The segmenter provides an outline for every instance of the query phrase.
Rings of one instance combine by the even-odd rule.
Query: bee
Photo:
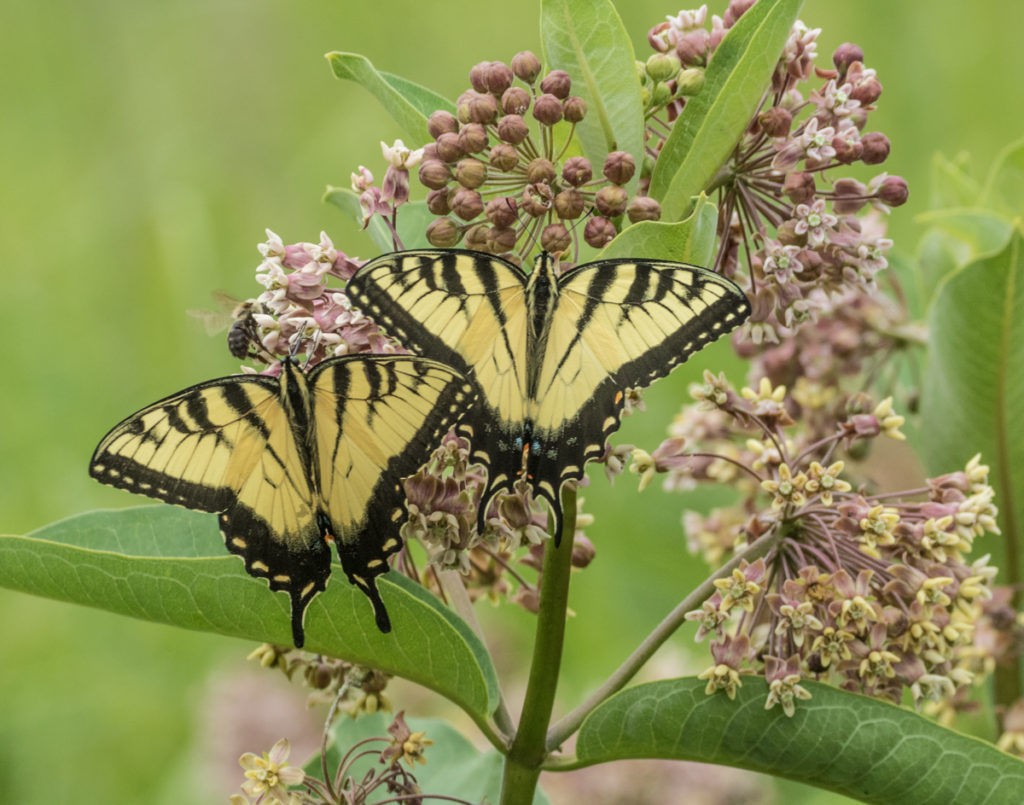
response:
[[[207,333],[212,335],[228,327],[227,340],[228,349],[232,355],[240,360],[253,359],[265,360],[266,352],[262,346],[258,326],[252,314],[266,312],[264,306],[253,299],[240,300],[222,291],[214,291],[213,296],[220,310],[191,310],[188,315],[202,320]]]

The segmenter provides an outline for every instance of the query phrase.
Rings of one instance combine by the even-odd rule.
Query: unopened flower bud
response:
[[[517,204],[515,199],[510,197],[499,197],[491,200],[487,205],[485,210],[485,214],[488,220],[496,227],[501,228],[510,227],[517,219]]]
[[[489,62],[480,62],[471,69],[469,75],[471,85],[473,89],[479,93],[483,93],[487,91],[485,75]]]
[[[562,177],[566,182],[575,187],[582,186],[591,180],[592,176],[592,169],[589,160],[581,156],[568,158],[563,166],[562,173]]]
[[[592,542],[583,534],[577,533],[573,545],[571,561],[572,566],[581,569],[587,567],[593,560],[596,555],[596,549]]]
[[[483,210],[483,201],[480,193],[475,190],[463,187],[456,192],[451,200],[452,211],[460,218],[466,221],[472,220],[481,214]]]
[[[726,28],[731,28],[742,15],[754,5],[755,0],[731,0],[723,16],[723,21]]]
[[[517,151],[514,146],[507,144],[500,144],[490,148],[489,159],[491,166],[500,171],[510,171],[518,164],[519,156]]]
[[[465,247],[472,250],[481,251],[485,252],[489,251],[490,237],[489,231],[490,227],[483,223],[472,226],[466,231],[465,238]]]
[[[840,45],[833,54],[833,63],[841,76],[845,76],[848,67],[854,62],[863,62],[864,56],[862,49],[855,44],[846,42]]]
[[[655,199],[645,196],[635,196],[629,203],[627,209],[627,214],[629,219],[632,223],[636,223],[640,221],[656,221],[660,219],[661,215],[661,208],[659,203]]]
[[[501,140],[516,145],[522,142],[529,134],[529,127],[520,115],[516,114],[507,114],[500,119],[498,123],[498,135]]]
[[[468,118],[470,122],[481,124],[490,124],[498,117],[498,105],[496,100],[492,95],[486,94],[477,94],[469,100],[469,114]]]
[[[459,125],[457,119],[450,112],[439,110],[432,113],[428,119],[427,126],[429,134],[436,139],[443,133],[453,132],[457,132]]]
[[[577,123],[583,120],[587,111],[587,106],[585,101],[581,98],[577,96],[569,96],[563,103],[563,114],[565,119],[571,123]]]
[[[863,183],[851,178],[842,178],[835,181],[833,185],[833,191],[835,195],[833,202],[833,212],[840,215],[847,215],[854,214],[862,208],[866,202],[866,189]]]
[[[422,158],[424,160],[435,160],[440,158],[437,152],[437,146],[436,142],[424,144]]]
[[[454,132],[445,132],[438,137],[435,144],[436,150],[436,157],[445,162],[454,162],[461,158],[464,154],[459,142],[459,135]]]
[[[863,146],[859,140],[852,140],[846,137],[841,136],[837,136],[832,139],[831,145],[835,152],[835,159],[842,164],[851,164],[861,158],[863,151]]]
[[[528,183],[550,183],[554,178],[556,174],[553,164],[549,160],[539,157],[532,160],[527,167],[526,178]]]
[[[429,211],[436,216],[444,216],[451,212],[451,208],[449,202],[449,193],[448,188],[431,190],[427,193],[426,204]]]
[[[535,100],[532,112],[533,116],[541,123],[547,125],[555,125],[562,119],[563,113],[562,105],[559,99],[552,94],[548,93],[540,96]]]
[[[468,157],[459,161],[455,169],[455,177],[457,182],[465,188],[475,189],[484,183],[487,177],[487,170],[486,165],[477,159]]]
[[[595,197],[595,203],[597,208],[601,215],[611,218],[619,216],[625,211],[628,200],[628,194],[624,188],[616,186],[605,186],[598,191]]]
[[[584,230],[584,241],[589,245],[598,249],[602,248],[615,238],[617,233],[614,224],[606,218],[598,216],[594,216],[589,219],[586,224]]]
[[[807,172],[800,171],[789,173],[786,177],[783,189],[784,194],[795,204],[800,204],[805,203],[814,197],[816,190],[815,181],[813,175]]]
[[[507,114],[512,114],[521,115],[529,108],[531,100],[531,96],[529,92],[523,88],[518,86],[509,87],[503,94],[501,100],[502,110]]]
[[[485,128],[482,124],[473,122],[463,126],[458,135],[459,146],[465,154],[479,153],[486,148],[488,141],[488,136]]]
[[[553,201],[553,195],[551,189],[547,184],[528,184],[524,189],[521,198],[521,208],[529,215],[536,218],[544,214],[551,208]]]
[[[452,178],[452,174],[448,166],[443,162],[439,160],[426,160],[420,164],[418,172],[418,177],[421,184],[431,189],[443,189]]]
[[[675,46],[675,52],[682,65],[688,66],[705,64],[711,43],[710,32],[704,28],[695,28],[677,38]]]
[[[514,74],[519,78],[525,82],[532,85],[541,70],[541,65],[540,61],[536,55],[530,51],[523,51],[516,54],[511,61],[511,67]]]
[[[440,218],[432,221],[426,230],[426,236],[429,243],[438,248],[450,248],[456,245],[459,241],[461,237],[458,226],[448,218]]]
[[[880,96],[882,92],[882,86],[876,78],[872,77],[858,83],[853,89],[849,97],[860,102],[862,106],[867,106],[875,102]]]
[[[635,172],[635,161],[629,153],[622,151],[614,151],[607,155],[603,168],[603,175],[611,182],[616,185],[623,185],[629,182]]]
[[[499,227],[495,226],[488,229],[488,251],[495,254],[499,254],[510,251],[515,248],[517,238],[516,229],[509,227]]]
[[[541,236],[541,245],[548,252],[553,254],[565,252],[571,244],[571,235],[565,226],[557,223],[547,225],[543,230]]]
[[[692,67],[681,71],[677,79],[677,86],[680,93],[685,96],[694,96],[700,93],[703,88],[705,81],[705,71],[700,68]]]
[[[672,97],[672,91],[668,84],[662,82],[655,85],[650,97],[651,106],[658,107],[666,105]]]
[[[645,64],[645,70],[648,76],[655,82],[664,82],[674,77],[679,71],[681,67],[679,58],[674,53],[654,53],[647,60]]]
[[[786,137],[790,133],[792,121],[792,114],[787,110],[778,106],[774,106],[759,113],[757,120],[762,130],[768,136],[774,138]]]
[[[540,83],[540,88],[543,93],[549,93],[562,100],[568,97],[571,89],[571,80],[567,72],[555,69],[549,72]]]
[[[554,208],[560,219],[574,219],[581,215],[585,207],[585,198],[578,190],[572,189],[568,189],[560,192],[555,196],[554,203]]]
[[[907,201],[909,193],[908,187],[906,182],[901,176],[888,176],[882,183],[877,192],[877,197],[888,206],[893,207],[900,206]]]
[[[796,221],[792,219],[788,219],[777,227],[776,238],[784,245],[792,245],[803,246],[806,242],[806,234],[802,235],[796,232]]]
[[[539,610],[539,592],[535,589],[522,587],[517,592],[514,599],[517,604],[527,611],[536,614]]]
[[[503,63],[498,61],[492,61],[487,64],[484,74],[485,91],[499,97],[511,86],[514,77],[511,69]]]
[[[861,143],[863,147],[863,151],[861,159],[863,163],[871,165],[883,163],[890,153],[890,143],[887,137],[883,134],[879,132],[872,132],[861,136]]]

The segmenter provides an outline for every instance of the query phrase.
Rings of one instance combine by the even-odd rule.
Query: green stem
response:
[[[727,577],[745,560],[751,563],[764,556],[776,545],[781,537],[781,530],[775,529],[749,546],[744,552],[735,556],[683,599],[643,641],[602,686],[583,703],[553,725],[548,734],[546,745],[548,751],[554,751],[579,728],[587,715],[606,699],[624,687],[667,639],[684,623],[686,613],[696,608],[715,591],[714,580]]]
[[[534,648],[520,723],[506,760],[500,805],[528,805],[532,803],[542,764],[546,755],[546,736],[552,713],[562,657],[576,515],[576,489],[570,485],[562,488],[561,499],[564,518],[561,545],[556,550],[553,540],[549,540],[545,547],[540,583],[540,596]]]

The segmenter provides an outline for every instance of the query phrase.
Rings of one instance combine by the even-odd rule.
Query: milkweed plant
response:
[[[1024,631],[1019,610],[1024,441],[1019,411],[1024,347],[1020,228],[1001,166],[1024,152],[1011,146],[986,182],[958,183],[969,196],[932,211],[916,259],[900,258],[885,224],[908,200],[908,184],[893,171],[901,148],[874,127],[873,112],[886,100],[881,77],[857,44],[819,54],[817,30],[798,19],[798,0],[734,0],[714,15],[706,5],[653,19],[640,52],[609,1],[541,0],[541,47],[468,66],[468,87],[453,101],[346,52],[326,55],[334,74],[370,89],[402,128],[403,139],[381,142],[381,162],[353,168],[350,187],[329,187],[326,200],[362,224],[381,251],[458,247],[496,255],[527,268],[540,250],[559,254],[562,269],[601,258],[673,260],[706,266],[737,282],[752,304],[752,314],[694,379],[660,443],[635,445],[613,440],[589,482],[562,491],[569,523],[556,550],[545,512],[524,483],[495,501],[479,530],[477,512],[486,478],[464,439],[450,432],[417,473],[405,479],[404,547],[382,585],[396,624],[390,636],[352,625],[365,604],[338,579],[309,611],[307,652],[290,648],[278,624],[278,601],[218,549],[210,518],[170,509],[162,525],[131,509],[132,527],[202,533],[254,618],[225,621],[206,580],[184,566],[166,571],[194,591],[185,605],[159,585],[108,605],[138,616],[266,640],[249,658],[307,687],[327,712],[320,753],[289,763],[289,738],[243,755],[236,803],[541,802],[540,773],[568,772],[624,758],[696,760],[767,772],[869,801],[1020,802],[1024,786],[1024,720],[1020,660]],[[638,484],[645,501],[678,509],[677,552],[709,571],[594,691],[554,717],[570,580],[598,558],[609,535],[586,509],[586,494],[612,495],[625,484]],[[345,284],[364,261],[327,235],[301,242],[268,231],[254,277],[259,286],[237,315],[254,343],[243,371],[278,374],[282,357],[302,352],[310,364],[338,355],[406,352],[403,345],[349,302]],[[520,709],[509,706],[474,609],[480,602],[517,607],[536,632]],[[387,687],[394,675],[413,679],[462,707],[491,748],[484,754],[443,722],[417,720]],[[680,801],[667,763],[643,782],[627,776],[607,785],[605,801]],[[630,685],[663,644],[694,641],[687,675]],[[89,589],[41,590],[34,582],[6,579],[7,585],[84,602]],[[88,560],[123,562],[119,578],[154,557],[143,555]],[[668,562],[654,584],[679,589]],[[937,159],[936,182],[963,167]],[[640,390],[629,389],[626,412],[644,408]],[[740,785],[722,776],[717,797]],[[962,220],[968,206],[986,227]]]

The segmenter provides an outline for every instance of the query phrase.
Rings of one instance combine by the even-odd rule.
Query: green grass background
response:
[[[266,226],[290,242],[315,239],[325,229],[340,249],[366,258],[375,252],[367,237],[319,199],[325,184],[343,185],[359,163],[384,176],[378,143],[402,134],[367,92],[334,79],[322,54],[334,49],[365,53],[379,68],[408,76],[454,99],[467,85],[471,65],[539,47],[537,3],[451,2],[432,4],[399,0],[375,4],[321,0],[183,0],[174,3],[49,0],[5,0],[0,52],[0,159],[0,222],[5,365],[0,390],[0,531],[18,534],[82,510],[141,502],[91,481],[85,467],[98,438],[119,418],[166,393],[238,368],[218,337],[211,339],[185,309],[212,307],[209,291],[220,288],[242,298],[259,291],[252,278]],[[212,674],[242,674],[248,645],[0,591],[0,803],[206,801],[201,749],[211,742],[199,714]],[[913,216],[926,208],[932,154],[969,151],[983,170],[1002,146],[1024,133],[1018,45],[1024,14],[1018,4],[943,0],[832,2],[808,0],[801,18],[821,28],[819,65],[830,66],[830,52],[844,40],[860,43],[886,89],[869,125],[890,135],[894,148],[885,168],[910,182],[910,202],[891,216],[898,251],[912,252],[919,230]],[[600,471],[588,496],[599,558],[575,583],[561,703],[568,707],[603,678],[698,578],[702,567],[685,552],[679,520],[684,501],[651,488],[638,500],[630,475],[609,491]],[[728,350],[718,350],[678,371],[649,393],[649,413],[628,420],[618,440],[653,448],[699,368],[728,361]],[[505,670],[524,669],[530,618],[513,608],[486,618],[503,631],[498,658]],[[647,53],[645,30],[679,8],[644,0],[620,9],[638,53]],[[788,801],[836,801],[814,791],[788,789]],[[679,570],[675,583],[666,584],[665,563]],[[287,710],[278,734],[288,734]]]

